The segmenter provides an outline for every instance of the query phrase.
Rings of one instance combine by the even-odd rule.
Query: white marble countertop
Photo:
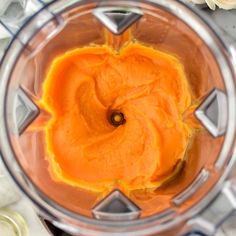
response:
[[[225,11],[218,9],[216,11],[212,11],[204,9],[202,9],[205,13],[209,15],[216,24],[220,27],[221,35],[226,39],[228,44],[233,44],[236,48],[236,10]],[[29,227],[29,236],[51,236],[44,227],[42,223],[37,216],[29,202],[21,196],[21,200],[8,206],[10,208],[14,210],[19,212],[25,219]],[[222,226],[217,233],[217,236],[236,236],[236,213],[228,219]],[[7,32],[0,27],[0,57],[7,40],[8,36],[9,36]],[[0,176],[1,174],[1,167],[0,169]],[[0,201],[1,203],[1,198]]]
[[[0,210],[4,208],[5,209],[9,209],[18,213],[25,219],[26,224],[28,227],[28,235],[21,235],[24,236],[52,236],[44,226],[44,225],[40,219],[37,215],[33,207],[29,201],[24,197],[22,195],[16,188],[6,172],[5,168],[2,163],[1,158],[0,160]],[[1,235],[1,228],[0,230],[0,235],[3,236],[5,235]]]

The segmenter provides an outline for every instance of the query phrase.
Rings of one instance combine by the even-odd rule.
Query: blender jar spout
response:
[[[44,3],[42,1],[38,0],[2,0],[0,4],[0,24],[12,35],[14,35],[27,20],[28,19],[36,12],[40,10],[40,9],[44,7]]]
[[[63,20],[58,16],[54,14],[47,8],[47,4],[40,0],[15,0],[5,1],[0,3],[0,25],[2,25],[9,34],[12,39],[16,38],[22,46],[23,48],[27,48],[29,52],[29,57],[31,57],[47,44],[47,42],[55,36],[63,27]],[[35,35],[45,26],[50,24],[51,29],[50,33],[44,32],[45,36],[45,40],[41,40],[41,42],[37,42],[37,44],[33,45],[29,43],[31,38]],[[16,16],[11,14],[15,11],[19,12]],[[22,29],[27,29],[27,33],[22,33]],[[36,25],[32,22],[32,18],[37,21]],[[40,18],[38,15],[40,12]]]

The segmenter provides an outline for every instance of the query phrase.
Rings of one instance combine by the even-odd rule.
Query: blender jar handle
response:
[[[185,227],[185,232],[190,232],[190,233],[186,235],[195,235],[193,236],[200,235],[205,235],[209,236],[215,234],[217,230],[227,218],[231,216],[232,214],[236,209],[236,190],[233,185],[230,181],[227,181],[224,185],[221,192],[218,195],[200,214],[195,217],[187,222],[187,230]]]

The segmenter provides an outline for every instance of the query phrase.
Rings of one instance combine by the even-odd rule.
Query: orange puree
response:
[[[191,97],[183,67],[176,57],[142,45],[137,43],[131,43],[117,52],[106,46],[92,46],[73,50],[55,59],[51,66],[43,87],[42,105],[51,113],[52,117],[46,127],[46,140],[51,173],[53,178],[75,186],[94,191],[101,191],[116,187],[124,187],[130,190],[137,189],[157,187],[173,172],[176,166],[183,158],[192,130],[183,120],[182,114],[190,106]],[[109,121],[108,115],[113,110],[121,112],[124,116],[126,122],[118,126],[113,126]],[[118,120],[122,117],[114,117]]]

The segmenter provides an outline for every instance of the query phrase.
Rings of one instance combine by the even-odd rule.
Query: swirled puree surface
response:
[[[107,46],[94,46],[75,49],[55,59],[51,66],[43,87],[42,105],[51,113],[52,117],[46,127],[46,141],[51,174],[54,179],[60,181],[92,191],[103,191],[107,189],[118,187],[131,190],[158,187],[168,178],[172,175],[178,163],[182,160],[193,130],[183,119],[183,114],[190,105],[191,101],[191,95],[183,67],[177,58],[171,55],[137,43],[131,43],[116,52]]]

